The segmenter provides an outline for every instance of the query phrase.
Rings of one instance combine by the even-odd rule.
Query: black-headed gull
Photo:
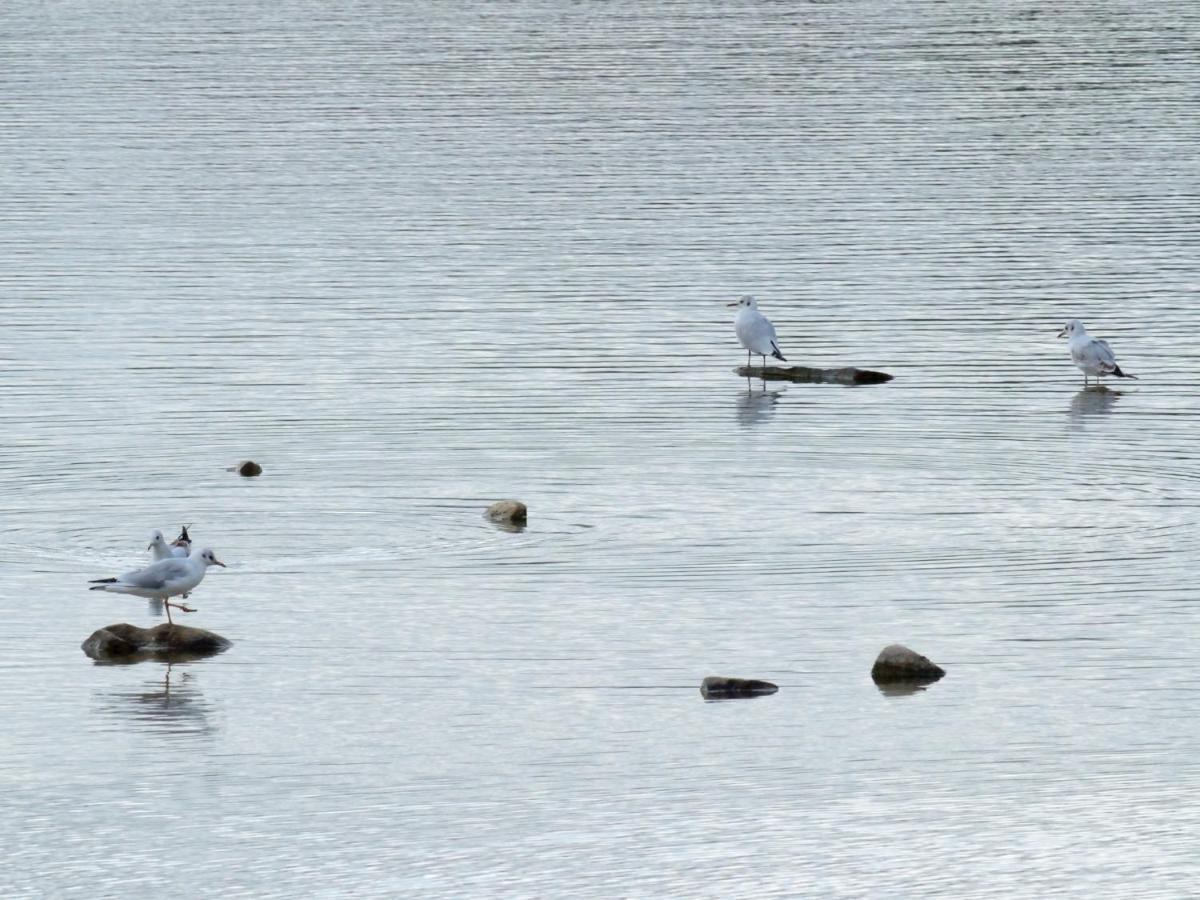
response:
[[[1115,360],[1115,356],[1109,344],[1104,340],[1092,338],[1087,332],[1081,320],[1071,319],[1058,334],[1059,338],[1066,337],[1073,362],[1084,374],[1086,388],[1089,374],[1097,376],[1098,382],[1105,374],[1123,378],[1137,379],[1137,377],[1123,372]]]
[[[209,565],[226,566],[216,558],[213,549],[198,549],[186,558],[172,558],[159,560],[142,569],[126,573],[118,577],[92,580],[90,590],[96,590],[134,595],[163,602],[167,611],[168,621],[171,622],[171,606],[186,612],[195,611],[185,605],[169,603],[169,597],[181,595],[185,599],[202,581]]]
[[[736,302],[725,304],[729,307],[736,307],[738,311],[735,317],[735,331],[740,344],[748,350],[747,365],[749,367],[751,354],[759,354],[763,359],[763,365],[765,369],[765,357],[769,355],[781,361],[786,361],[778,346],[776,331],[773,325],[758,309],[754,297],[746,295]]]
[[[168,545],[163,534],[160,530],[156,530],[152,533],[150,543],[147,548],[152,551],[155,560],[174,558],[186,558],[189,554],[188,547],[177,545]]]
[[[174,548],[182,548],[184,551],[183,556],[190,555],[192,542],[188,533],[188,525],[182,525],[180,534],[171,546]]]

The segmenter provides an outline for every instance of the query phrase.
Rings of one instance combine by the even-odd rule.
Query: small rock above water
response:
[[[880,652],[872,668],[871,675],[876,684],[912,683],[927,684],[938,680],[945,675],[945,671],[927,658],[902,645],[894,644],[886,647]]]
[[[118,623],[96,630],[80,645],[83,652],[92,659],[108,662],[134,662],[151,659],[163,661],[181,661],[206,657],[222,652],[232,645],[231,641],[210,631],[183,625],[166,623],[150,628],[143,628],[126,623]]]
[[[772,694],[778,691],[778,686],[763,680],[734,678],[719,676],[709,676],[704,679],[700,687],[701,694],[707,699],[752,697]]]
[[[251,460],[246,460],[235,467],[238,474],[244,477],[255,477],[261,475],[263,470],[259,464]]]
[[[527,521],[527,508],[525,504],[516,500],[501,500],[490,505],[485,512],[485,516],[492,521],[507,525],[524,526]]]
[[[765,380],[784,380],[796,382],[831,383],[850,385],[879,384],[892,380],[893,376],[886,373],[849,367],[825,369],[797,365],[793,366],[741,366],[735,371],[743,377],[756,377]]]

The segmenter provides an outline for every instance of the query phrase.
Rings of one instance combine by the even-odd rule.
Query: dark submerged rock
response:
[[[876,371],[848,367],[825,369],[797,365],[788,367],[778,366],[742,366],[735,371],[743,377],[755,377],[767,380],[784,380],[796,382],[823,383],[833,383],[847,385],[858,385],[883,383],[893,379],[892,375]]]
[[[247,460],[239,465],[237,469],[238,474],[244,477],[255,477],[261,475],[263,470],[259,464],[251,460]]]
[[[150,659],[171,662],[202,658],[220,653],[232,645],[231,641],[210,631],[183,625],[164,623],[148,629],[125,623],[117,623],[97,630],[82,642],[81,648],[88,657],[101,662],[136,662]]]
[[[733,698],[752,697],[772,694],[778,691],[777,685],[763,680],[734,678],[719,676],[709,676],[704,679],[700,687],[701,694],[706,698]]]
[[[877,685],[907,685],[915,688],[935,682],[945,675],[945,671],[927,658],[902,645],[894,644],[884,648],[877,657],[871,672],[872,678]],[[911,691],[898,691],[904,694]]]
[[[527,522],[527,508],[524,503],[514,500],[501,500],[490,505],[485,512],[485,516],[492,521],[505,525],[516,526],[524,526]]]

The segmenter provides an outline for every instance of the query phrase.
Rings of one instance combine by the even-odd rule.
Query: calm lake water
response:
[[[11,3],[3,4],[0,272],[0,714],[0,894],[6,897],[195,896],[632,897],[1181,897],[1196,889],[1200,778],[1195,573],[1200,562],[1198,179],[1200,8],[1190,2],[502,3]],[[228,653],[190,664],[95,665],[78,643],[106,623],[161,621],[142,599],[87,592],[86,581],[141,565],[149,530],[186,524],[226,562],[194,594],[189,622],[232,638]],[[745,381],[726,301],[755,293],[791,361],[888,370],[894,382],[861,388]],[[1055,332],[1073,315],[1111,342],[1131,380],[1087,393]],[[899,640],[947,667],[944,681],[909,696],[884,696],[867,674],[877,651]],[[710,673],[773,679],[781,692],[755,701],[703,702],[697,686]],[[529,528],[510,534],[481,518],[487,503],[511,495],[530,504]],[[266,467],[253,481],[225,470],[246,457]]]

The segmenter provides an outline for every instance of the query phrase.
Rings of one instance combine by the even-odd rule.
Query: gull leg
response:
[[[169,625],[173,625],[173,621],[171,615],[171,610],[170,612],[171,605],[169,601],[164,600],[164,605],[165,607]]]
[[[751,365],[751,352],[752,351],[748,350],[747,355],[747,367],[748,369]]]

